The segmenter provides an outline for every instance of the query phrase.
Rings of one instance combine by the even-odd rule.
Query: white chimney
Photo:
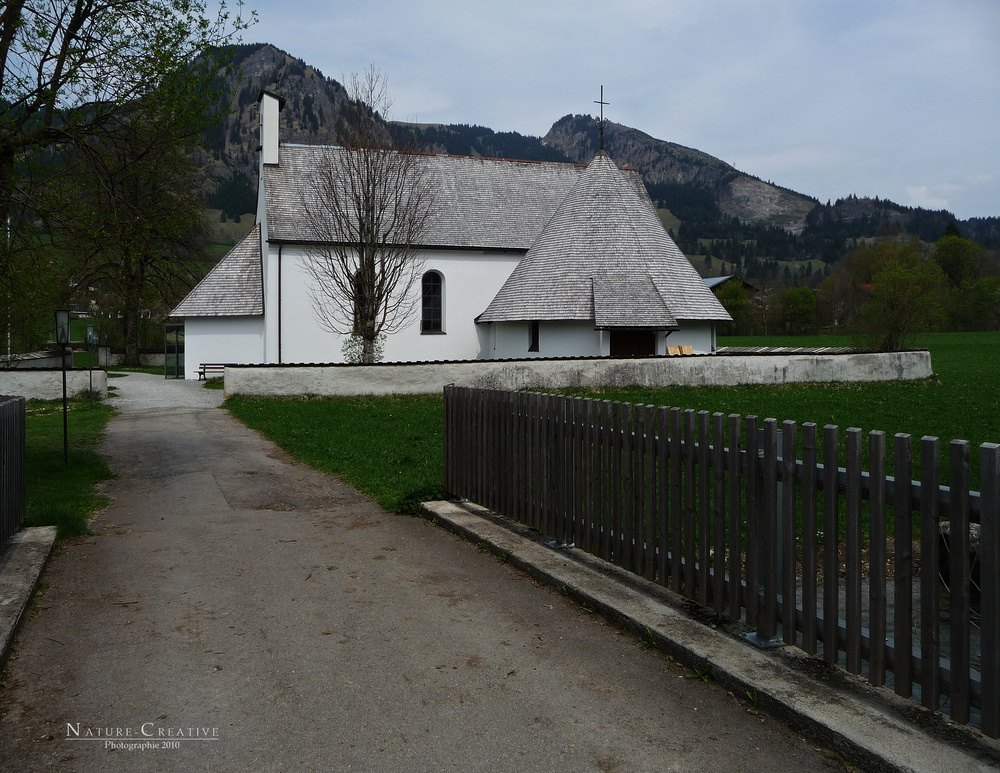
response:
[[[258,98],[260,109],[260,121],[261,157],[262,163],[266,165],[271,164],[276,166],[279,162],[278,150],[279,140],[279,115],[284,106],[285,100],[263,89]]]

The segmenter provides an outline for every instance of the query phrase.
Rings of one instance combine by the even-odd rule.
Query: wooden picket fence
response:
[[[988,737],[1000,737],[1000,448],[991,442],[980,447],[980,492],[970,491],[970,443],[952,440],[947,453],[950,487],[941,486],[941,450],[938,438],[919,439],[919,479],[913,479],[913,441],[908,434],[893,437],[893,475],[887,475],[886,433],[869,432],[866,466],[861,429],[846,429],[843,447],[838,427],[801,424],[733,415],[542,394],[445,387],[445,485],[449,492],[531,526],[557,543],[572,544],[746,624],[758,643],[787,643],[919,701],[931,710],[946,710],[955,721],[977,725]]]
[[[24,518],[26,502],[25,473],[25,399],[21,397],[0,396],[0,552],[5,548],[11,536],[19,529]]]

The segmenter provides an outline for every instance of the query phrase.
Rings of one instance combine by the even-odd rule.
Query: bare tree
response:
[[[362,363],[376,362],[380,339],[399,330],[411,322],[419,297],[415,291],[423,266],[416,249],[426,233],[435,209],[434,191],[426,165],[426,158],[397,148],[385,116],[391,104],[386,87],[386,77],[373,66],[361,75],[355,74],[348,80],[349,116],[337,130],[343,147],[328,149],[314,171],[303,206],[316,234],[317,244],[308,249],[305,264],[312,280],[311,294],[317,317],[325,330],[360,341]]]

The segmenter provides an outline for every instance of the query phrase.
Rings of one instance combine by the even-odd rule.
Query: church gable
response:
[[[189,317],[255,316],[264,314],[261,261],[261,229],[258,223],[205,277],[171,313],[173,317]]]
[[[492,302],[477,322],[502,322],[532,320],[592,320],[597,327],[653,327],[676,330],[677,320],[729,320],[727,313],[664,230],[644,190],[640,195],[603,150],[596,156]]]

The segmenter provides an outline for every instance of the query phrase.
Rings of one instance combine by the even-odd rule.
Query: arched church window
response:
[[[421,333],[425,334],[432,333],[443,333],[443,277],[438,271],[429,271],[422,277],[422,300]]]

